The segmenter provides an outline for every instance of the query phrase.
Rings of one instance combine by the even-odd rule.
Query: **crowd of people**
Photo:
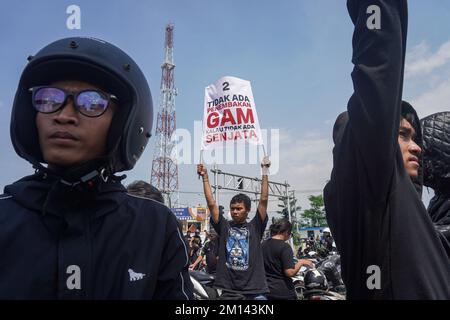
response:
[[[208,273],[208,274],[215,275],[216,271],[218,254],[218,237],[214,230],[209,231],[205,230],[204,233],[205,234],[203,244],[198,229],[193,236],[186,235],[186,240],[189,245],[188,253],[190,261],[189,270],[201,270]]]
[[[297,251],[297,258],[308,256],[308,253],[313,252],[322,257],[327,257],[331,252],[337,251],[334,240],[331,233],[330,228],[326,227],[322,231],[322,237],[316,236],[318,237],[311,236],[305,239],[301,239],[301,243]]]
[[[206,166],[199,163],[196,171],[201,177],[212,228],[202,241],[200,234],[184,237],[179,223],[157,189],[140,180],[124,188],[117,173],[132,169],[143,152],[151,135],[153,112],[150,90],[144,75],[135,61],[119,48],[104,41],[92,38],[73,37],[52,42],[31,57],[20,78],[11,115],[11,140],[18,155],[33,165],[35,173],[6,186],[0,198],[0,299],[156,299],[189,300],[195,297],[189,271],[201,268],[215,277],[214,286],[220,293],[219,299],[237,300],[296,299],[292,279],[303,266],[312,266],[303,249],[296,262],[293,250],[286,242],[291,237],[292,225],[287,220],[280,220],[270,226],[270,238],[262,242],[267,223],[269,157],[265,156],[261,163],[261,192],[254,216],[248,221],[252,208],[250,198],[244,194],[236,194],[230,201],[230,222],[221,214],[212,193]],[[352,76],[354,92],[345,111],[337,117],[333,130],[333,170],[324,191],[325,208],[330,229],[325,232],[320,246],[313,238],[305,245],[324,255],[336,250],[340,256],[347,299],[450,299],[450,113],[442,112],[420,120],[411,104],[402,100],[408,16],[407,0],[347,0],[347,7],[355,27],[353,37]],[[382,24],[373,26],[368,23],[368,7],[378,6]],[[424,184],[436,192],[427,210],[420,197]]]

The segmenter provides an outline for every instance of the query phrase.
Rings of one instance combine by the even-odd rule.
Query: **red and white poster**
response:
[[[258,145],[263,144],[258,117],[256,110],[250,82],[249,81],[230,76],[226,76],[219,79],[216,83],[212,84],[205,88],[203,130],[201,150],[205,150],[220,147],[226,147],[228,143],[248,143]]]

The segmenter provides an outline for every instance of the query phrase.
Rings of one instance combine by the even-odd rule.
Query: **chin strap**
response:
[[[51,176],[59,179],[60,182],[65,185],[70,187],[74,187],[82,185],[87,185],[92,188],[96,184],[95,181],[97,178],[106,183],[110,180],[115,182],[119,182],[123,180],[127,177],[125,174],[118,176],[116,176],[109,171],[105,166],[102,166],[89,172],[78,178],[74,182],[73,179],[69,179],[68,180],[66,176],[57,174],[56,172],[43,166],[33,166],[36,174],[40,174],[44,180],[49,176]]]
[[[65,180],[64,177],[60,179],[61,183],[68,186],[73,187],[77,186],[81,184],[86,184],[91,185],[93,184],[93,180],[98,177],[99,178],[104,182],[106,183],[108,181],[109,177],[105,168],[101,168],[94,170],[80,177],[78,181],[72,182]]]

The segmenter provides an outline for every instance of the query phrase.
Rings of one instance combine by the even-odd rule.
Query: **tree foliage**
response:
[[[316,196],[311,195],[307,198],[310,202],[310,209],[304,210],[302,217],[310,222],[307,227],[322,227],[327,226],[327,222],[326,217],[323,197],[322,195]]]
[[[295,246],[298,246],[300,242],[300,235],[298,231],[298,222],[296,218],[296,212],[298,212],[301,210],[301,206],[297,206],[297,200],[295,197],[291,197],[289,202],[290,204],[291,217],[292,225],[292,233],[293,241]],[[289,213],[287,203],[288,203],[287,199],[283,199],[282,202],[277,206],[281,209],[276,212],[281,216],[279,219],[288,219],[289,221]],[[276,221],[275,219],[271,222],[273,223]]]

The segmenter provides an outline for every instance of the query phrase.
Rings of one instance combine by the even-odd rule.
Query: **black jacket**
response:
[[[438,231],[440,238],[449,258],[450,256],[450,192],[438,193],[440,192],[435,192],[435,196],[431,200],[428,207],[428,211],[437,231]]]
[[[130,196],[119,182],[98,182],[90,187],[78,188],[67,187],[58,180],[35,174],[6,187],[0,198],[0,299],[164,299],[183,300],[192,298],[192,285],[189,278],[186,245],[180,233],[175,216],[164,205],[152,200]]]
[[[435,190],[435,195],[430,202],[428,209],[429,214],[437,229],[440,233],[443,244],[447,249],[447,252],[450,257],[450,112],[441,112],[429,116],[421,120],[424,143],[424,153],[423,157],[424,167],[424,184]]]
[[[398,142],[407,29],[407,0],[349,0],[347,4],[351,18],[355,26],[352,61],[355,66],[352,74],[354,93],[348,103],[348,121],[335,136],[338,140],[333,151],[334,165],[330,180],[324,191],[327,218],[341,256],[343,279],[347,288],[347,298],[355,299],[450,299],[450,261],[429,217],[416,187],[406,172]],[[381,29],[369,29],[366,22],[373,13],[373,5],[380,7]],[[381,281],[378,287],[377,278]]]

